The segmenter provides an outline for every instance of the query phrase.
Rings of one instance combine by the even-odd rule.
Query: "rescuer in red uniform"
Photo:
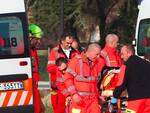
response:
[[[70,61],[64,77],[65,77],[65,83],[71,97],[72,102],[71,107],[70,113],[100,113],[100,107],[98,103],[98,89],[97,91],[98,76],[100,72],[104,65],[104,61],[99,57],[100,55],[100,51],[101,49],[99,45],[94,43],[89,45],[88,48],[85,53],[81,53],[81,55],[77,55],[72,59]],[[100,64],[102,65],[99,65]]]
[[[117,49],[119,38],[116,34],[108,34],[106,37],[105,42],[106,42],[105,46],[101,52],[101,56],[104,58],[106,66],[106,70],[109,69],[114,69],[118,68],[119,70],[120,66],[121,68],[122,62],[120,55],[117,50]],[[106,90],[110,90],[108,89],[113,90],[119,83],[118,84],[119,78],[119,74],[115,74],[110,82],[111,82],[109,86],[107,86]]]
[[[33,80],[34,84],[33,82],[34,86],[33,84],[34,89],[33,87],[34,99],[34,109],[35,113],[44,113],[44,106],[41,100],[40,94],[38,90],[38,81],[40,80],[40,76],[38,68],[39,68],[39,59],[37,53],[37,48],[39,47],[40,41],[42,37],[43,33],[40,27],[34,24],[30,24],[29,27],[29,34],[31,46],[30,53],[31,51],[32,63],[32,68]]]
[[[61,111],[67,111],[65,113],[69,113],[69,105],[71,100],[70,95],[69,96],[68,90],[64,82],[64,75],[67,68],[68,62],[66,58],[61,57],[56,60],[56,64],[58,67],[57,73],[56,74],[56,78],[58,90],[61,90],[59,91],[63,94],[61,98],[62,99],[61,103],[62,101],[61,105],[62,103],[62,108],[61,106],[62,110]],[[66,110],[65,109],[66,106]],[[63,113],[65,112],[61,112]]]
[[[110,67],[120,67],[122,63],[122,61],[120,56],[117,50],[117,47],[119,39],[117,35],[113,34],[108,34],[106,37],[105,42],[106,42],[105,46],[101,52],[101,57],[102,55],[105,60],[105,64]]]
[[[73,38],[72,34],[68,33],[64,33],[61,37],[59,44],[59,45],[51,49],[50,54],[48,58],[48,60],[47,69],[50,74],[50,79],[52,91],[51,92],[51,100],[54,112],[55,113],[62,113],[65,111],[60,111],[65,107],[60,103],[64,103],[62,102],[63,100],[61,99],[63,94],[59,91],[56,83],[56,74],[58,67],[56,64],[56,60],[61,57],[63,57],[67,59],[68,59],[68,61],[72,58],[77,54],[75,50],[71,46],[72,43],[74,38]]]

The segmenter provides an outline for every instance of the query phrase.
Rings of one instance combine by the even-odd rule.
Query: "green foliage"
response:
[[[112,24],[110,28],[113,32],[117,32],[117,34],[121,37],[120,40],[121,43],[131,43],[134,37],[135,33],[136,22],[138,9],[137,10],[137,5],[135,1],[133,0],[127,0],[125,3],[124,8],[123,6],[120,10],[119,17],[116,21],[115,20]]]
[[[59,10],[60,10],[59,6],[59,2],[56,0],[40,0],[40,2],[39,0],[34,8],[33,6],[33,15],[35,18],[35,22],[40,24],[43,28],[45,33],[45,36],[49,36],[49,35],[53,34],[53,33],[58,25],[59,23]]]
[[[116,32],[122,37],[121,40],[124,44],[124,42],[129,42],[132,40],[131,39],[127,37],[133,37],[135,31],[135,27],[137,15],[137,5],[136,0],[64,0],[64,21],[73,21],[73,26],[77,28],[81,31],[86,28],[90,29],[89,28],[89,22],[90,18],[97,18],[95,19],[99,21],[101,31],[101,35],[102,39],[105,35],[103,35],[107,33],[110,31]],[[33,15],[35,19],[35,23],[36,23],[42,27],[44,31],[45,37],[51,37],[51,38],[56,40],[58,38],[60,31],[59,33],[60,23],[60,0],[25,0],[27,5],[27,6],[32,8]],[[112,21],[113,22],[108,24],[106,23],[106,19],[110,17],[111,12],[116,4],[121,3],[121,2],[124,4],[117,13],[119,15],[116,20]]]
[[[43,50],[38,50],[39,62],[40,60],[39,68],[40,78],[41,76],[40,80],[43,81],[49,81],[49,75],[47,71],[47,66],[48,58],[48,54],[46,53],[48,53],[45,49],[46,52],[41,51]]]
[[[35,22],[36,23],[42,27],[44,31],[45,36],[48,37],[57,38],[58,36],[60,24],[60,0],[28,0],[29,2],[28,7],[31,7],[32,9],[33,14]],[[74,25],[79,26],[83,26],[84,23],[81,12],[82,5],[83,3],[81,2],[85,0],[64,0],[64,20],[65,22],[69,20],[74,19],[75,21]]]
[[[45,113],[53,113],[53,111],[52,107],[46,106],[45,111]]]
[[[72,20],[73,18],[74,22],[74,26],[82,27],[85,26],[84,22],[85,24],[84,17],[82,17],[83,13],[82,11],[82,7],[84,3],[83,0],[73,0],[68,2],[68,0],[64,0],[64,20],[67,21]]]

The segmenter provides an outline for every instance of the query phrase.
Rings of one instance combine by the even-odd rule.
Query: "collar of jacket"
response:
[[[60,44],[58,47],[58,52],[60,52],[64,53],[62,48]],[[69,52],[76,52],[76,50],[75,49],[71,47],[71,51]]]
[[[138,56],[134,55],[131,55],[126,62],[123,63],[126,65],[129,63],[127,62],[131,62],[129,61],[133,59]]]
[[[82,60],[83,62],[89,64],[88,59],[83,51],[81,54]],[[99,63],[98,62],[98,60],[97,60],[93,62],[92,61],[92,65]]]
[[[106,45],[104,48],[104,50],[105,50],[109,52],[116,52],[118,50],[115,48],[113,48]]]
[[[66,58],[67,58],[67,57],[62,48],[61,45],[58,45],[58,52],[64,54]],[[71,55],[77,51],[75,49],[71,47],[70,55],[69,58],[71,58]]]

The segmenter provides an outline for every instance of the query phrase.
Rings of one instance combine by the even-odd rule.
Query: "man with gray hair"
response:
[[[69,61],[68,67],[66,71],[66,74],[64,75],[65,81],[66,86],[72,99],[71,109],[70,113],[100,113],[100,108],[98,102],[98,89],[97,91],[98,76],[102,69],[104,65],[104,60],[99,58],[101,49],[99,45],[94,43],[89,45],[85,53],[81,53],[81,55],[78,55]]]
[[[110,79],[109,77],[111,76],[107,76],[109,71],[115,69],[119,69],[121,67],[122,61],[120,56],[117,50],[118,40],[119,42],[119,37],[115,34],[108,34],[105,39],[106,44],[105,45],[104,49],[101,51],[101,55],[104,59],[105,63],[105,66],[103,70],[104,74],[103,72],[101,80],[99,83],[100,84],[101,84],[101,85],[100,89],[102,90],[102,96],[111,96],[113,92],[113,91],[118,84],[120,83],[119,78],[120,80],[120,77],[118,73],[114,72],[114,76],[111,79],[109,84],[107,85],[109,86],[101,87],[105,85],[102,84],[101,83],[103,80],[105,80],[103,81],[108,80],[103,78],[105,77],[106,78],[106,77]],[[106,82],[104,82],[102,82],[104,83]]]
[[[121,58],[118,52],[117,51],[117,47],[119,39],[119,37],[115,34],[108,34],[106,37],[105,41],[106,43],[104,48],[101,52],[101,55],[104,57],[106,65],[110,67],[120,67],[122,63],[121,60]]]
[[[106,40],[106,44],[112,47],[117,47],[118,41],[119,41],[119,37],[115,34],[108,34],[106,37],[105,42]]]

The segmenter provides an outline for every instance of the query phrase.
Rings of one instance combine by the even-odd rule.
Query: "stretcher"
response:
[[[118,100],[117,104],[111,104],[111,102],[110,102],[112,95],[113,97],[113,92],[115,88],[114,79],[120,71],[118,70],[120,69],[112,69],[110,70],[105,72],[99,84],[100,92],[100,96],[99,94],[100,100],[99,98],[99,103],[101,107],[101,113],[125,113],[125,109],[127,105],[127,96],[125,95],[119,99]]]
[[[111,101],[111,97],[106,97],[108,98],[104,98],[106,99],[100,104],[101,108],[101,113],[125,113],[126,108],[127,104],[127,97],[122,97],[118,100],[117,104],[111,104],[110,99]]]

